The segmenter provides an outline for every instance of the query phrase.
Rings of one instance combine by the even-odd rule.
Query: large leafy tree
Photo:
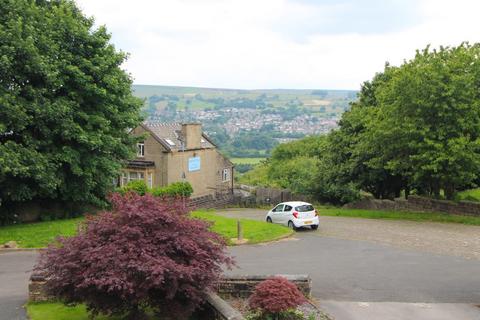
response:
[[[132,140],[126,131],[139,123],[139,109],[142,103],[131,95],[131,77],[120,67],[126,58],[126,54],[118,51],[109,42],[110,36],[104,27],[94,28],[94,19],[85,17],[71,0],[0,0],[0,210],[20,202],[35,200],[55,200],[69,202],[100,203],[118,172],[122,160],[128,157],[132,150]]]
[[[442,47],[437,50],[426,49],[418,52],[414,59],[403,64],[393,75],[378,94],[382,110],[371,127],[372,136],[382,148],[382,155],[385,160],[385,168],[393,174],[402,175],[407,184],[406,189],[414,188],[419,193],[427,193],[438,196],[442,189],[448,199],[453,198],[455,191],[472,183],[479,174],[480,160],[480,95],[479,91],[480,79],[480,44],[471,45],[464,43],[457,47]]]

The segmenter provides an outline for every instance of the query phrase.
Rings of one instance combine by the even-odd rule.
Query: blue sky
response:
[[[112,41],[118,48],[130,53],[130,57],[123,67],[132,74],[135,83],[148,84],[234,88],[305,88],[358,89],[363,81],[370,79],[376,72],[381,71],[386,60],[396,65],[414,55],[415,50],[431,45],[458,45],[461,41],[480,42],[480,20],[475,17],[480,8],[476,0],[383,0],[150,0],[76,0],[79,5],[87,15],[95,17],[97,25],[105,25],[112,34]]]

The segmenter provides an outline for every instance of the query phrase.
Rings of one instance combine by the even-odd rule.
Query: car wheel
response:
[[[269,217],[267,217],[266,222],[268,223],[272,223],[272,219]]]
[[[311,225],[311,229],[313,230],[317,230],[318,229],[318,225]]]
[[[288,223],[288,227],[293,230],[296,230],[297,229],[292,221],[289,221]]]

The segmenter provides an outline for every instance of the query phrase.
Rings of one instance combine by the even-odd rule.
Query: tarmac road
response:
[[[395,221],[385,221],[365,219],[321,217],[321,225],[318,231],[308,230],[297,232],[294,238],[266,244],[232,247],[228,250],[236,258],[239,268],[227,272],[233,274],[271,274],[294,273],[309,274],[313,282],[313,295],[324,309],[338,320],[381,320],[398,319],[446,320],[451,319],[480,320],[480,310],[475,305],[480,304],[480,261],[475,254],[478,242],[474,235],[480,235],[480,230],[451,224],[447,226],[417,223],[412,224]],[[26,302],[28,278],[36,258],[36,252],[10,252],[0,254],[0,320],[25,320],[25,314],[21,306]],[[243,216],[260,220],[264,218],[265,210],[240,210],[223,211],[226,216]],[[452,246],[456,243],[465,243],[459,255],[455,250],[437,250],[438,248]],[[411,233],[418,235],[414,240],[404,241]],[[349,240],[348,227],[356,231]],[[441,233],[446,235],[442,240]]]

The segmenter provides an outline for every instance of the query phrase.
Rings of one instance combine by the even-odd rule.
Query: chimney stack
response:
[[[186,150],[193,149],[200,149],[201,147],[202,129],[202,125],[199,123],[188,123],[186,124],[182,124],[182,136],[184,137],[185,141],[185,148]]]

